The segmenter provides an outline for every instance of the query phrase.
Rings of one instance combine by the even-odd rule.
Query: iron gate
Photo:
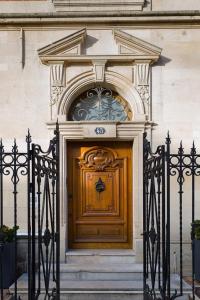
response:
[[[54,137],[50,142],[47,152],[43,151],[40,145],[32,143],[30,133],[26,136],[26,151],[20,152],[15,140],[10,152],[5,151],[2,140],[0,144],[0,247],[0,285],[1,299],[4,299],[8,286],[13,283],[10,289],[12,295],[12,299],[23,299],[23,293],[30,300],[41,298],[46,299],[60,299],[60,225],[59,182],[59,127],[57,123]],[[23,226],[27,226],[27,242],[20,244],[22,239],[19,233]],[[27,254],[27,259],[24,263],[26,270],[21,266],[21,262]],[[28,272],[22,275],[23,271]]]
[[[200,154],[197,153],[194,142],[189,153],[185,153],[182,142],[175,153],[171,153],[171,140],[168,133],[165,144],[158,147],[154,154],[144,133],[143,170],[143,230],[143,247],[144,269],[144,299],[173,299],[182,296],[186,293],[191,295],[194,300],[198,289],[195,285],[197,277],[197,270],[200,270],[200,263],[195,264],[195,226],[197,226],[196,218],[200,215],[199,203],[200,185]],[[184,250],[191,261],[191,272],[188,278],[184,277],[183,263],[184,255]],[[178,227],[178,240],[174,240],[174,231]],[[189,277],[189,285],[185,282]],[[197,205],[199,210],[196,209]]]

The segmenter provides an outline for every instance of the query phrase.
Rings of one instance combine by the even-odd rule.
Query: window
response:
[[[68,120],[79,121],[105,120],[114,121],[128,121],[132,119],[132,113],[130,109],[129,105],[122,97],[112,90],[101,87],[97,87],[87,91],[82,94],[75,100],[70,108],[68,116]]]

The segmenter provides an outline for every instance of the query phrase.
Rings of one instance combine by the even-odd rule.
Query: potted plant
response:
[[[15,276],[15,247],[14,238],[16,233],[19,228],[18,226],[15,226],[11,228],[7,226],[3,225],[0,228],[0,288],[7,289],[8,289],[13,282],[14,282]]]
[[[195,278],[196,280],[200,280],[200,220],[195,220],[193,224],[192,223],[193,229],[193,234],[194,251],[194,270]]]

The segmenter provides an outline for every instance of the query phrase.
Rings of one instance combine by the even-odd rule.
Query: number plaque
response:
[[[97,127],[95,128],[95,132],[98,136],[100,134],[101,135],[105,134],[106,131],[104,127]]]

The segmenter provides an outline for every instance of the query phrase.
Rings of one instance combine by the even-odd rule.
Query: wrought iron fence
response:
[[[20,152],[15,140],[10,152],[6,151],[1,140],[0,145],[0,296],[3,300],[9,286],[14,299],[20,299],[22,287],[20,285],[21,281],[26,286],[27,294],[29,300],[37,299],[41,294],[46,299],[59,299],[60,295],[60,230],[59,215],[60,211],[59,198],[59,128],[57,123],[54,137],[50,142],[47,152],[43,152],[42,148],[39,145],[32,143],[30,133],[26,136],[26,151]],[[22,274],[22,270],[20,270],[20,237],[19,233],[22,229],[26,230],[27,243],[23,254],[27,254],[27,270],[22,269],[28,274],[24,274],[20,281],[19,278]]]
[[[144,171],[143,194],[143,225],[144,231],[143,235],[144,257],[144,298],[149,299],[174,299],[183,295],[191,292],[191,296],[194,300],[197,289],[195,285],[197,279],[200,280],[200,260],[196,260],[195,253],[196,228],[200,231],[200,221],[195,221],[200,213],[200,203],[199,199],[200,193],[200,182],[196,182],[200,175],[200,154],[197,153],[194,143],[189,153],[185,153],[181,142],[176,154],[171,152],[171,140],[168,134],[165,145],[159,146],[153,154],[145,133],[144,138],[144,151],[143,160]],[[186,277],[184,273],[184,266],[183,261],[185,257],[183,251],[186,244],[187,247],[189,268],[191,269],[191,273]],[[178,272],[178,277],[172,274]],[[173,271],[172,265],[176,265]],[[191,232],[191,240],[189,238]],[[175,236],[178,235],[178,240]]]

